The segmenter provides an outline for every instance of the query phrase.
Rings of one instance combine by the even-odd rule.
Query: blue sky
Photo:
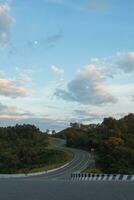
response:
[[[1,0],[0,3],[0,111],[1,125],[12,125],[18,123],[33,123],[38,126],[43,130],[47,128],[59,130],[67,126],[72,121],[77,121],[83,123],[87,123],[100,122],[105,116],[121,117],[130,112],[134,112],[134,38],[133,40],[134,30],[133,22],[134,18],[134,0],[125,1],[117,0],[51,0],[11,0],[5,1]]]

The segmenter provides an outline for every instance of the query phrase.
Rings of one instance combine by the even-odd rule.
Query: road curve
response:
[[[89,166],[91,162],[91,158],[89,152],[78,149],[71,148],[65,147],[65,140],[60,139],[56,139],[58,140],[58,144],[54,146],[54,148],[64,150],[68,150],[72,152],[73,152],[74,156],[73,160],[68,163],[67,165],[62,168],[58,169],[54,171],[49,172],[43,175],[41,175],[37,176],[41,178],[52,179],[59,179],[69,178],[72,172],[80,172]],[[37,178],[36,176],[35,178]]]
[[[71,172],[80,171],[86,167],[91,161],[89,153],[81,150],[73,149],[68,148],[75,154],[73,161],[67,166],[61,169],[54,172],[48,173],[49,174],[33,177],[13,179],[0,179],[0,199],[3,200],[61,200],[71,200],[75,199],[80,200],[119,200],[134,200],[134,182],[127,182],[109,181],[111,182],[105,181],[76,181],[72,181],[66,177],[69,177]],[[54,147],[57,148],[63,148],[62,145],[64,145],[65,141],[60,141],[60,145]]]

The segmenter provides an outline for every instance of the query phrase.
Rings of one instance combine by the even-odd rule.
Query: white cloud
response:
[[[117,57],[118,61],[117,62],[117,66],[126,73],[130,73],[130,72],[134,71],[134,52],[119,52],[118,54],[117,52]]]
[[[26,75],[21,75],[19,78],[19,80],[22,84],[29,83],[33,80],[32,79],[30,76]]]
[[[26,112],[23,110],[16,108],[18,107],[4,105],[3,103],[0,103],[0,121],[1,119],[5,120],[3,119],[8,120],[6,119],[11,120],[18,120],[16,119],[23,120],[29,118],[34,117],[34,114],[30,112]]]
[[[10,112],[14,112],[15,110],[13,107],[9,108],[8,106],[4,105],[1,103],[0,104],[0,115],[7,114],[8,113],[9,115]]]
[[[120,113],[101,111],[90,110],[86,109],[87,110],[79,109],[78,110],[74,110],[74,112],[77,116],[77,118],[81,119],[83,121],[89,121],[89,123],[92,121],[102,121],[104,118],[109,117],[118,118],[123,116],[127,113]]]
[[[27,96],[29,93],[28,89],[18,84],[15,80],[3,78],[1,78],[0,81],[0,95],[2,96],[13,97],[11,98],[23,97]]]
[[[62,74],[64,73],[64,69],[60,67],[54,65],[52,66],[51,67],[51,68],[55,73]]]
[[[16,124],[16,123],[19,124],[33,124],[38,127],[42,130],[45,131],[47,129],[53,130],[54,129],[58,131],[63,129],[64,128],[68,126],[70,121],[63,120],[53,119],[46,117],[42,117],[38,118],[40,117],[31,116],[31,117],[27,115],[26,116],[24,115],[25,116],[18,115],[16,115],[11,116],[0,116],[0,126],[12,126]]]
[[[4,47],[8,42],[10,38],[11,28],[12,25],[14,21],[14,19],[10,14],[10,8],[8,4],[6,3],[4,4],[0,4],[0,47]]]
[[[132,52],[117,52],[116,54],[102,58],[93,58],[91,59],[91,63],[98,67],[104,68],[106,71],[107,72],[106,75],[112,78],[117,75],[122,75],[123,73],[126,77],[126,73],[129,74],[131,74],[131,72],[134,72],[134,51],[130,51]]]
[[[94,66],[96,65],[89,65],[80,70],[79,69],[74,79],[68,83],[67,88],[67,90],[57,89],[55,93],[56,96],[63,99],[68,101],[72,101],[77,102],[83,104],[90,104],[94,105],[106,103],[115,103],[116,101],[115,97],[112,96],[106,89],[104,85],[104,79],[105,81],[103,70],[102,68],[98,68]]]

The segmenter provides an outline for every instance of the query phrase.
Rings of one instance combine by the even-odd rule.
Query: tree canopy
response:
[[[134,173],[134,114],[130,114],[118,120],[115,119],[111,117],[107,118],[104,118],[103,122],[101,124],[97,124],[81,125],[80,128],[71,127],[64,130],[54,135],[54,136],[59,137],[66,138],[67,142],[67,146],[81,148],[85,149],[89,151],[92,149],[96,150],[95,151],[95,157],[96,165],[102,172],[107,173]]]

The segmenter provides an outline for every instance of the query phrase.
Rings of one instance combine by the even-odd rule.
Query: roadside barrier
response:
[[[7,178],[23,178],[37,176],[43,175],[56,171],[61,169],[67,166],[73,162],[73,160],[71,160],[71,161],[60,167],[46,171],[39,172],[35,173],[27,173],[23,174],[25,173],[19,174],[0,174],[0,180],[2,178],[6,179]]]
[[[87,181],[134,181],[134,175],[130,175],[116,174],[102,174],[86,173],[72,173],[71,176],[71,180]]]

